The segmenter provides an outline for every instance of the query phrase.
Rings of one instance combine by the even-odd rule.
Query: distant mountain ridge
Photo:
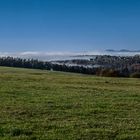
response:
[[[140,52],[140,50],[130,50],[124,49],[118,50],[108,49],[104,51],[111,52]]]

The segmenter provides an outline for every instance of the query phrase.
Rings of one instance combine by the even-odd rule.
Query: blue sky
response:
[[[111,49],[130,49],[135,50],[140,49],[140,0],[0,0],[0,52],[11,52],[34,51],[49,51],[53,52],[64,51],[71,51],[75,52],[88,51],[100,50]]]

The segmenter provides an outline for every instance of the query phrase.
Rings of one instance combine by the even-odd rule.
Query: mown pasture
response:
[[[140,140],[140,80],[131,78],[113,78],[97,77],[89,75],[76,74],[59,72],[52,72],[40,70],[22,69],[1,67],[0,70],[0,140],[71,140]]]

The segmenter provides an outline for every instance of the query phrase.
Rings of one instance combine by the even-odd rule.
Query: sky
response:
[[[0,0],[0,52],[22,52],[26,51],[57,52],[86,52],[109,49],[114,49],[118,50],[121,49],[140,50],[140,0]]]

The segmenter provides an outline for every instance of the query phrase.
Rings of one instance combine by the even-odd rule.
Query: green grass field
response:
[[[140,79],[114,78],[107,78],[76,74],[57,72],[51,72],[39,70],[33,70],[10,68],[1,67],[0,70],[0,140],[93,140],[140,140]]]

